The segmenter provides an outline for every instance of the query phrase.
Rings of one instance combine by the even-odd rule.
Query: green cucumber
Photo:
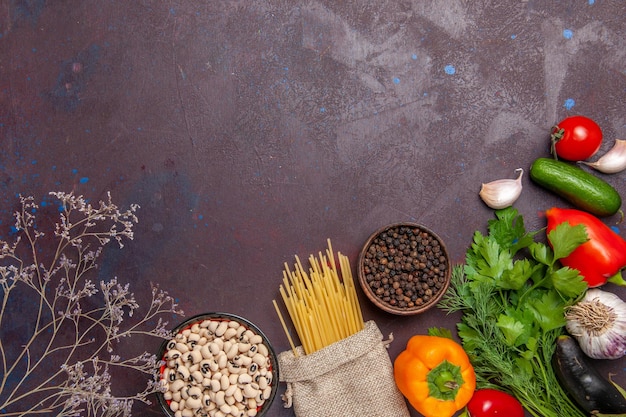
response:
[[[539,158],[531,164],[529,175],[532,181],[544,188],[560,196],[578,208],[601,217],[616,214],[620,208],[622,203],[620,194],[609,184],[599,177],[569,163],[548,158]]]

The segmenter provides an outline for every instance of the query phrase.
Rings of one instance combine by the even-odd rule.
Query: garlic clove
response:
[[[487,183],[483,183],[480,190],[479,195],[486,205],[493,209],[501,209],[511,206],[519,197],[522,191],[522,184],[523,168],[519,168],[515,171],[520,173],[517,179],[503,179],[497,180]]]
[[[595,162],[590,162],[580,161],[584,164],[604,173],[611,174],[620,172],[626,169],[626,140],[616,139],[613,147]]]

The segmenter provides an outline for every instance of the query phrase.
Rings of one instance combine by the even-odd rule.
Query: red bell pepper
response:
[[[578,247],[568,256],[560,260],[563,265],[578,270],[590,287],[598,287],[609,281],[621,285],[626,285],[626,281],[621,277],[621,271],[626,265],[626,241],[603,222],[592,214],[574,209],[562,209],[554,207],[546,211],[547,223],[547,233],[551,233],[560,223],[568,222],[572,227],[583,223],[589,240]]]

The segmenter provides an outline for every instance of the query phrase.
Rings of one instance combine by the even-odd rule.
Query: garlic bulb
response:
[[[590,162],[580,161],[584,164],[604,173],[611,174],[623,171],[626,167],[626,140],[616,139],[614,145],[611,149],[595,162]]]
[[[520,173],[517,179],[502,179],[482,184],[479,195],[488,206],[493,209],[501,209],[511,206],[519,197],[522,191],[522,181],[523,169],[519,168],[515,170]]]
[[[595,359],[616,359],[626,355],[626,303],[615,294],[598,289],[589,289],[582,300],[568,309],[566,313],[566,327],[570,334],[576,338],[581,348],[586,355]]]

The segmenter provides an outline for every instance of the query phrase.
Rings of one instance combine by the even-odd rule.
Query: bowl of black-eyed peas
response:
[[[164,341],[160,349],[159,356],[162,360],[160,374],[163,390],[157,394],[158,401],[166,415],[173,417],[205,416],[210,417],[260,417],[265,415],[275,397],[278,385],[278,365],[276,355],[268,339],[258,327],[243,317],[227,313],[218,312],[198,315],[186,320],[174,329],[172,339]]]

